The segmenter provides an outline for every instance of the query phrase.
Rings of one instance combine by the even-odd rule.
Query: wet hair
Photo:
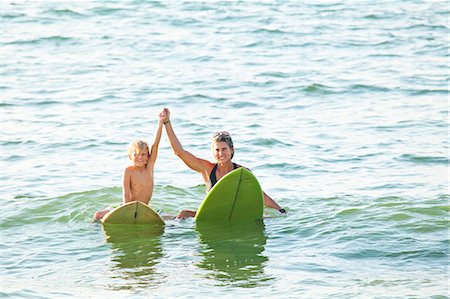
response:
[[[148,143],[142,140],[136,140],[132,142],[131,142],[128,148],[128,153],[130,157],[133,152],[141,153],[142,152],[147,152],[149,156],[150,155]]]
[[[232,139],[230,133],[229,133],[225,131],[221,131],[223,132],[218,132],[213,135],[212,138],[212,145],[213,143],[222,142],[226,142],[231,149],[233,150],[231,156],[232,159],[234,155],[234,148]]]

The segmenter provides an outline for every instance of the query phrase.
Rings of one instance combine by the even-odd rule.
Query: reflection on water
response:
[[[268,259],[263,253],[266,242],[266,238],[263,222],[235,225],[222,225],[220,226],[201,223],[197,223],[196,228],[199,235],[200,245],[200,253],[203,259],[196,265],[203,269],[210,270],[207,277],[215,279],[221,284],[232,284],[243,287],[253,287],[271,279],[264,272],[264,267]]]
[[[103,228],[107,238],[107,242],[112,244],[113,253],[111,257],[112,265],[112,278],[114,282],[110,287],[114,290],[133,289],[139,287],[149,287],[156,286],[162,282],[164,276],[157,271],[157,266],[160,260],[163,256],[163,252],[161,242],[161,237],[164,231],[164,226],[132,225],[104,225]]]

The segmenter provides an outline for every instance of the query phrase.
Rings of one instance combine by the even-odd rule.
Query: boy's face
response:
[[[130,159],[136,167],[143,167],[147,164],[149,157],[149,155],[147,151],[140,151],[136,150],[130,154]]]

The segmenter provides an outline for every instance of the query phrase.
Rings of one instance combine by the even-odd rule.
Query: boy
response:
[[[124,170],[123,179],[123,204],[133,201],[140,201],[146,204],[148,204],[151,199],[154,187],[154,167],[157,156],[159,144],[161,137],[163,125],[167,119],[165,109],[158,114],[159,121],[155,134],[153,144],[150,152],[148,144],[144,141],[140,140],[133,141],[130,145],[128,151],[129,158],[131,161],[131,165]],[[105,214],[109,213],[109,210],[102,210],[96,212],[94,215],[94,221],[101,220]]]

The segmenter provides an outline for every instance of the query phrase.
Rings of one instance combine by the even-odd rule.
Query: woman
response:
[[[171,147],[176,155],[183,160],[186,165],[192,169],[202,174],[203,179],[206,186],[207,192],[224,176],[231,171],[242,166],[236,164],[231,161],[234,155],[234,149],[232,140],[230,134],[227,132],[219,132],[213,136],[212,149],[214,157],[217,162],[215,163],[199,158],[184,149],[175,134],[170,121],[170,114],[169,109],[165,108],[166,119],[164,123]],[[269,196],[263,192],[264,196],[264,205],[268,207],[276,209],[281,213],[287,213]],[[184,218],[193,217],[196,215],[196,211],[184,210],[178,214],[177,218]]]

